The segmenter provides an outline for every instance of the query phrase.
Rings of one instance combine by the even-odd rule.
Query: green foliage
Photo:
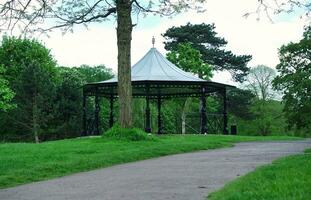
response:
[[[5,67],[6,71],[5,75],[6,75],[8,81],[15,83],[15,81],[18,77],[21,69],[23,69],[26,65],[33,64],[33,62],[39,63],[43,65],[47,68],[51,70],[55,67],[56,62],[52,57],[49,50],[39,42],[35,40],[31,40],[24,38],[20,38],[3,36],[0,51],[0,58],[1,64]],[[15,84],[12,84],[12,87],[15,88]]]
[[[281,47],[279,51],[279,56],[280,62],[276,67],[279,74],[274,80],[273,84],[275,88],[282,91],[283,93],[284,111],[286,115],[288,121],[288,125],[293,128],[297,128],[299,130],[305,129],[307,131],[304,133],[310,136],[311,130],[311,76],[310,78],[311,70],[311,27],[307,27],[305,31],[303,37],[299,42],[295,43],[290,43]]]
[[[113,77],[113,73],[111,69],[109,68],[107,68],[103,65],[92,66],[86,65],[82,65],[78,67],[75,67],[74,70],[76,70],[80,73],[81,73],[84,78],[84,80],[87,84],[88,83],[103,81],[109,79]]]
[[[228,95],[228,99],[229,99],[228,103],[229,113],[241,119],[248,120],[252,119],[254,116],[254,115],[251,110],[251,107],[254,101],[255,95],[250,91],[237,88],[235,89],[233,89],[229,90]]]
[[[231,116],[231,122],[237,125],[239,135],[290,135],[294,134],[291,131],[287,130],[286,121],[283,111],[283,105],[281,102],[273,100],[266,101],[258,100],[254,100],[250,106],[251,117],[245,118],[237,116]]]
[[[230,146],[235,142],[262,140],[296,139],[287,137],[252,137],[230,136],[217,136],[188,135],[184,136],[165,136],[159,137],[157,142],[147,140],[138,142],[134,142],[125,140],[117,140],[98,137],[94,138],[82,138],[62,140],[40,143],[42,144],[18,143],[4,143],[0,144],[0,188],[4,188],[37,181],[49,179],[79,172],[106,167],[113,165],[151,158],[173,154],[195,151],[196,150],[204,150]]]
[[[253,58],[249,55],[241,55],[243,56],[234,55],[231,51],[227,51],[223,49],[227,44],[227,42],[223,37],[218,37],[215,31],[215,24],[196,24],[194,25],[189,23],[179,27],[172,27],[167,30],[163,35],[166,40],[165,45],[165,49],[169,51],[177,51],[180,43],[190,43],[193,48],[199,51],[202,56],[202,60],[206,63],[212,66],[213,70],[226,70],[230,72],[235,80],[241,82],[243,81],[249,70],[247,63]]]
[[[286,134],[287,131],[285,131],[286,125],[282,111],[282,106],[279,102],[272,100],[275,96],[275,91],[271,87],[273,78],[276,76],[275,70],[271,68],[264,65],[259,65],[252,68],[249,73],[246,77],[246,81],[243,83],[243,87],[248,89],[248,93],[246,90],[240,90],[244,92],[239,92],[234,95],[233,102],[234,108],[229,107],[232,112],[238,119],[235,120],[238,122],[238,128],[241,127],[240,135],[241,134],[260,135],[264,136],[274,134]],[[243,108],[239,108],[238,112],[235,111],[235,106],[240,107],[245,107]]]
[[[311,194],[310,190],[311,186],[311,154],[305,154],[303,155],[298,155],[280,159],[269,165],[257,168],[256,170],[228,184],[223,188],[218,191],[214,192],[209,195],[209,200],[239,200],[262,199],[285,200],[289,200],[293,199],[298,200],[302,200],[311,199]]]
[[[58,77],[59,81],[57,87],[57,98],[56,102],[57,106],[56,111],[54,117],[54,127],[52,131],[56,138],[67,138],[79,136],[81,134],[82,126],[82,106],[83,96],[82,89],[84,84],[92,82],[96,82],[106,80],[113,76],[111,70],[102,65],[91,67],[93,66],[83,65],[82,66],[69,68],[67,67],[58,67]],[[108,128],[108,121],[107,117],[108,113],[108,106],[107,100],[103,99],[100,103],[101,105],[101,122],[103,130]],[[88,119],[92,118],[94,106],[94,102],[92,98],[90,98],[87,104],[87,117]]]
[[[177,49],[167,53],[167,56],[168,60],[169,60],[180,68],[188,72],[193,72],[191,73],[197,74],[202,78],[208,80],[212,77],[212,68],[202,60],[200,52],[192,47],[190,43],[181,43],[177,45]]]
[[[6,68],[5,76],[9,82],[15,94],[14,102],[16,105],[16,109],[12,110],[4,115],[5,118],[9,118],[7,128],[15,127],[12,132],[27,134],[31,133],[37,142],[39,140],[39,136],[48,125],[49,119],[51,119],[51,114],[54,108],[55,89],[56,79],[56,63],[52,57],[49,50],[45,48],[42,44],[35,40],[30,40],[21,38],[9,37],[3,37],[2,43],[0,47],[0,64]]]
[[[172,134],[176,134],[181,133],[181,119],[182,103],[183,99],[177,99],[173,100],[168,100],[163,102],[162,109],[163,130],[164,133]]]
[[[142,130],[137,128],[121,128],[120,126],[116,125],[114,126],[105,132],[104,131],[103,137],[106,138],[119,140],[134,141],[142,141],[151,140],[155,140],[157,139],[153,136],[148,134]]]
[[[54,120],[54,124],[50,126],[50,128],[54,127],[53,133],[54,133],[56,138],[66,138],[80,135],[82,122],[82,110],[81,112],[82,105],[82,87],[85,83],[84,76],[79,71],[74,68],[59,67],[57,68],[59,81],[57,87],[57,95],[55,103]]]
[[[2,140],[27,141],[33,141],[34,136],[41,141],[46,140],[75,137],[80,135],[82,122],[82,88],[85,83],[91,82],[102,81],[112,77],[112,71],[101,65],[93,67],[85,65],[78,67],[69,68],[63,67],[56,67],[56,63],[51,55],[49,50],[36,40],[30,40],[25,38],[3,37],[0,49],[0,67],[1,81],[4,80],[0,87],[5,87],[10,85],[15,95],[12,101],[17,107],[12,110],[7,110],[7,112],[0,112],[0,126],[2,127],[0,135]],[[7,90],[4,90],[8,96],[0,95],[8,102],[14,95]],[[88,111],[92,112],[94,105],[92,101],[87,104]],[[106,114],[107,106],[102,109],[102,114]],[[102,122],[108,121],[104,115]],[[93,114],[88,113],[88,117]],[[105,104],[104,100],[101,104]]]
[[[9,87],[9,84],[7,80],[3,77],[5,72],[5,71],[4,67],[0,65],[0,111],[6,111],[13,108],[15,106],[12,104],[12,100],[15,94],[14,93]]]
[[[273,123],[274,119],[274,118],[279,117],[278,114],[283,114],[279,111],[281,110],[277,110],[280,112],[276,112],[276,110],[274,106],[270,106],[275,102],[268,103],[267,101],[262,100],[258,100],[256,101],[255,101],[253,106],[252,109],[253,112],[256,117],[255,118],[256,123],[255,127],[257,131],[255,132],[259,135],[266,136],[271,134],[271,127]]]

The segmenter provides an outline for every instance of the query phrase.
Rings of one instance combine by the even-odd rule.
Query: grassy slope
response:
[[[222,189],[211,194],[208,199],[211,200],[304,200],[311,199],[311,149],[308,149],[305,154],[292,156],[276,160],[270,165],[260,167],[254,171],[228,184]]]
[[[113,165],[128,162],[166,155],[186,152],[231,146],[235,142],[261,140],[294,139],[290,137],[254,137],[232,136],[218,136],[214,135],[207,136],[189,135],[187,136],[164,136],[156,141],[145,141],[135,142],[119,141],[101,138],[82,138],[67,140],[48,142],[39,144],[19,143],[0,144],[0,188],[4,188],[35,181],[43,180],[66,175],[74,173]]]

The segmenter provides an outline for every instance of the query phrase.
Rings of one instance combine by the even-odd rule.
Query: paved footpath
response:
[[[68,176],[51,180],[28,184],[12,188],[0,190],[0,199],[3,200],[204,200],[209,192],[213,191],[220,188],[226,183],[255,169],[255,167],[266,164],[280,157],[300,153],[306,148],[311,148],[311,139],[306,140],[277,142],[258,142],[238,143],[232,148],[227,148],[168,156],[143,161],[135,162]]]

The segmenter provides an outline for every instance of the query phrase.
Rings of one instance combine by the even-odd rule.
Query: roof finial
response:
[[[154,49],[155,41],[155,37],[153,35],[152,39],[152,43]]]

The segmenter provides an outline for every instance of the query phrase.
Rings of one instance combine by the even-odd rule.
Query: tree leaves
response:
[[[218,36],[214,29],[216,28],[214,24],[189,24],[183,26],[177,27],[172,27],[167,30],[163,35],[166,40],[165,45],[165,49],[169,51],[177,50],[178,44],[183,43],[190,43],[193,48],[199,51],[202,56],[202,60],[206,63],[212,66],[213,70],[217,70],[221,71],[226,70],[230,72],[235,80],[239,82],[243,82],[244,78],[247,74],[249,70],[247,63],[253,58],[249,55],[235,55],[230,51],[224,50],[225,45],[226,47],[227,41],[223,38]]]
[[[15,94],[9,87],[9,82],[4,78],[4,74],[5,70],[3,66],[0,65],[0,111],[6,111],[13,108],[14,107],[14,103],[13,105],[12,100]]]
[[[180,43],[177,47],[176,51],[174,50],[168,53],[167,56],[168,59],[182,69],[188,72],[191,72],[198,75],[201,78],[208,80],[212,77],[212,68],[201,59],[201,55],[199,51],[193,48],[190,43]]]
[[[281,47],[279,53],[280,62],[276,67],[279,74],[274,80],[273,83],[275,89],[282,90],[284,95],[283,100],[285,104],[284,110],[287,116],[288,122],[291,127],[295,127],[299,129],[306,128],[311,128],[310,123],[311,125],[311,37],[310,39],[311,31],[311,27],[307,27],[303,35],[303,39],[296,43],[290,43]]]

